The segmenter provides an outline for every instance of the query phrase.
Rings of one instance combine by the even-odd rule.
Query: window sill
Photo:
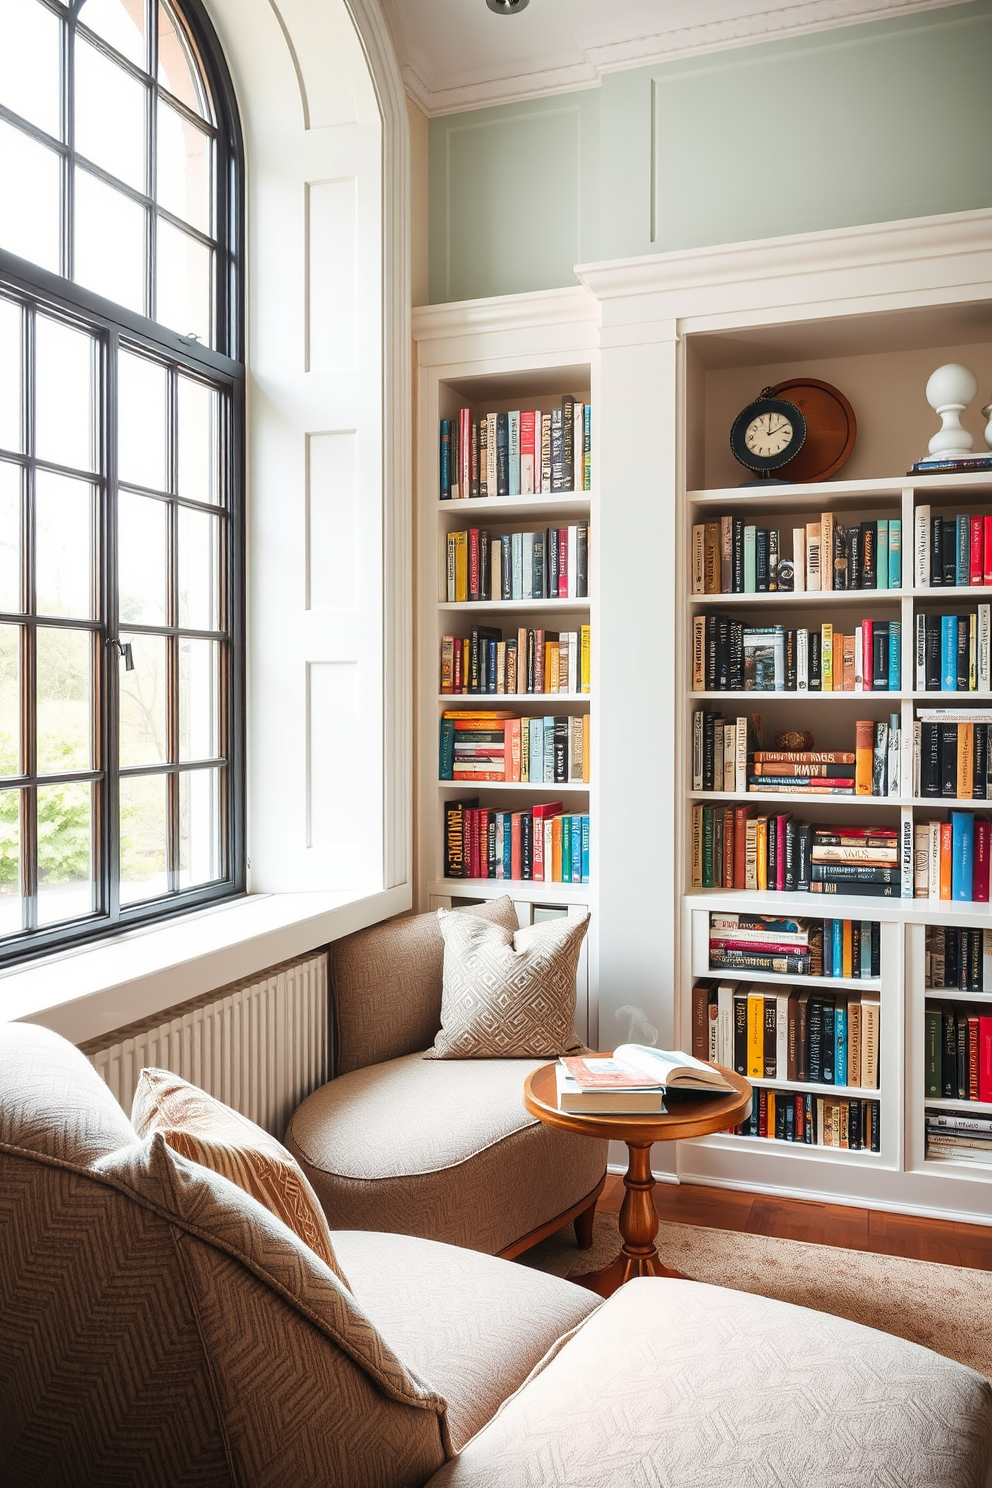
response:
[[[26,1021],[47,1026],[77,1044],[258,972],[411,907],[410,886],[402,886],[364,896],[349,891],[250,895],[169,922],[141,929],[15,967],[0,976],[0,1021]]]

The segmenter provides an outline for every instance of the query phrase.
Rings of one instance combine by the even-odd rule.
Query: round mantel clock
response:
[[[762,390],[761,396],[742,410],[733,423],[730,434],[731,449],[738,462],[764,480],[772,479],[772,473],[789,463],[799,452],[805,442],[807,430],[805,418],[796,405],[774,395],[775,390],[769,387]]]

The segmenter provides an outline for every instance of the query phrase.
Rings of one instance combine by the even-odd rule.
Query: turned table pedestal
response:
[[[524,1103],[529,1112],[545,1123],[586,1136],[624,1141],[628,1149],[628,1168],[624,1177],[625,1195],[618,1219],[622,1245],[617,1258],[600,1271],[574,1278],[576,1282],[607,1298],[623,1283],[636,1276],[680,1277],[681,1273],[663,1264],[655,1243],[659,1223],[653,1200],[654,1179],[650,1165],[651,1148],[654,1142],[687,1139],[730,1129],[748,1117],[751,1105],[751,1087],[745,1079],[721,1066],[720,1071],[734,1088],[733,1094],[706,1095],[666,1092],[665,1101],[669,1108],[665,1113],[599,1115],[558,1110],[554,1062],[535,1070],[524,1082]]]

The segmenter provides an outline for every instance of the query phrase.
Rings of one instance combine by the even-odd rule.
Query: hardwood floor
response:
[[[823,1244],[992,1271],[992,1228],[950,1221],[940,1221],[880,1211],[763,1195],[707,1186],[658,1184],[654,1191],[655,1207],[662,1220]],[[618,1212],[623,1198],[623,1181],[620,1175],[609,1175],[598,1208],[607,1212]]]

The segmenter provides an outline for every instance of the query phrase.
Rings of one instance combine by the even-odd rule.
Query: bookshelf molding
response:
[[[928,375],[944,361],[964,361],[978,372],[982,394],[965,419],[982,450],[978,405],[992,395],[992,210],[981,210],[578,267],[579,289],[414,311],[418,353],[418,863],[421,904],[502,893],[502,883],[444,880],[438,850],[437,719],[446,700],[437,691],[437,536],[452,521],[437,501],[436,436],[440,389],[471,381],[525,391],[529,381],[587,365],[594,413],[594,466],[589,508],[593,537],[588,614],[593,640],[591,714],[593,859],[589,886],[512,885],[522,904],[581,903],[590,907],[588,1037],[604,1049],[652,1030],[661,1046],[687,1047],[694,975],[705,975],[698,928],[715,909],[878,921],[881,927],[881,975],[834,984],[872,993],[881,1003],[881,1150],[875,1154],[723,1134],[654,1151],[655,1168],[694,1182],[992,1224],[990,1167],[926,1160],[923,1063],[925,926],[992,927],[989,904],[834,894],[788,894],[691,888],[690,827],[694,802],[744,800],[732,794],[692,792],[692,712],[700,706],[737,705],[764,713],[769,731],[807,727],[836,749],[857,718],[898,713],[905,728],[921,709],[989,704],[990,693],[920,693],[914,688],[912,621],[916,613],[989,601],[986,587],[914,589],[914,507],[992,512],[990,474],[907,476],[937,424],[922,394]],[[899,590],[744,595],[692,595],[689,555],[692,524],[746,511],[760,524],[790,528],[826,510],[902,518],[903,581]],[[724,608],[736,615],[796,616],[788,624],[859,623],[862,614],[902,621],[902,688],[897,691],[817,693],[692,692],[691,616]],[[844,389],[858,414],[859,440],[840,481],[757,489],[745,485],[727,444],[731,419],[762,387],[793,375],[817,376]],[[751,794],[749,802],[784,802],[813,822],[865,821],[892,826],[955,808],[992,811],[992,803],[918,798],[904,757],[898,797],[859,798]],[[566,699],[503,699],[522,711],[553,711]],[[782,978],[781,985],[830,985],[822,978]]]

